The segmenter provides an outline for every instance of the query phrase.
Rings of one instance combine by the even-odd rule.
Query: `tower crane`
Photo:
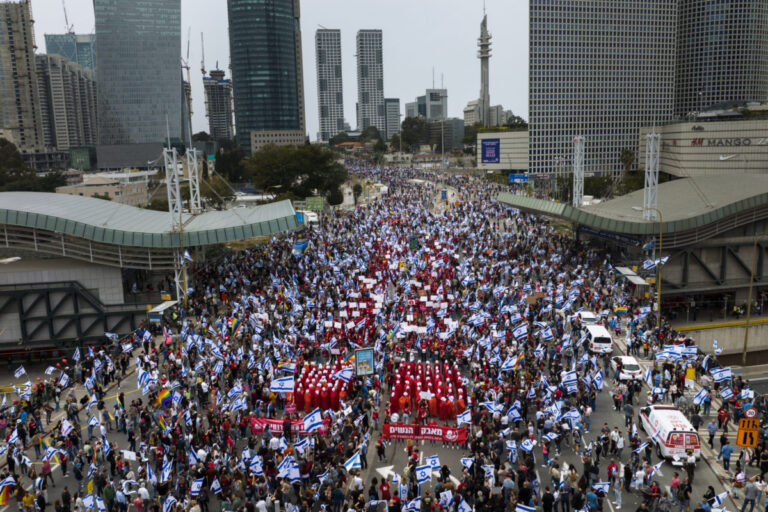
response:
[[[206,74],[205,66],[204,57],[204,34],[205,33],[201,32],[201,50],[202,54],[201,63],[201,72],[203,76],[204,78]]]
[[[68,16],[65,3],[65,0],[62,0],[62,4],[64,13],[65,21],[65,25],[66,33],[69,34],[74,34],[74,25],[70,25],[68,20]]]

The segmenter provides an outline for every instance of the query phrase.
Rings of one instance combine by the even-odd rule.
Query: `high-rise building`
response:
[[[96,90],[93,71],[67,59],[57,54],[40,54],[36,56],[40,111],[43,124],[45,146],[65,150],[80,146],[94,146],[96,142]]]
[[[318,29],[315,35],[317,75],[319,125],[318,141],[326,142],[344,129],[343,90],[340,29]]]
[[[229,35],[237,144],[247,153],[269,143],[282,144],[301,144],[307,139],[305,125],[299,0],[228,0]]]
[[[232,85],[230,80],[224,78],[226,73],[221,70],[213,70],[209,72],[210,77],[204,77],[203,80],[205,96],[206,114],[209,122],[209,133],[215,141],[223,139],[230,140],[233,136],[232,107]]]
[[[95,55],[95,34],[68,34],[45,34],[46,53],[59,55],[91,71],[95,71],[96,60]]]
[[[727,107],[748,102],[765,102],[768,98],[768,3],[764,0],[742,0],[734,2],[725,2],[714,0],[678,0],[677,37],[677,63],[675,73],[675,115],[679,117],[713,107]]]
[[[98,138],[100,145],[127,145],[147,143],[163,143],[169,131],[171,138],[180,139],[183,132],[185,99],[183,95],[180,64],[181,48],[181,0],[144,0],[137,2],[118,0],[94,0],[95,22],[98,49],[96,53]]]
[[[382,39],[382,30],[360,30],[357,34],[356,42],[357,60],[358,109],[357,116],[358,129],[363,130],[370,126],[375,126],[381,134],[386,132],[386,115],[384,101]]]
[[[668,120],[672,114],[674,95],[674,78],[677,8],[677,0],[626,0],[620,3],[610,0],[592,0],[588,2],[552,2],[548,0],[530,0],[529,87],[530,171],[536,173],[556,172],[558,161],[570,161],[573,153],[573,137],[585,136],[585,173],[614,174],[624,170],[619,158],[623,149],[630,148],[637,153],[640,127]]]
[[[392,137],[392,136],[400,131],[400,100],[397,98],[385,98],[385,116],[386,124],[385,133],[381,134],[388,142]]]
[[[489,61],[491,54],[491,36],[487,29],[487,16],[484,15],[481,25],[481,33],[478,42],[478,57],[481,62],[481,84],[480,95],[478,102],[480,117],[479,121],[486,127],[490,126],[490,119],[489,72]],[[530,0],[534,2],[537,0]]]
[[[44,147],[43,127],[39,105],[33,26],[30,4],[27,0],[21,0],[17,2],[0,2],[0,129],[21,151],[38,150]]]
[[[422,117],[429,121],[441,120],[447,118],[447,100],[448,98],[447,89],[433,89],[426,89],[425,95],[417,97],[415,102],[406,103],[406,117]]]

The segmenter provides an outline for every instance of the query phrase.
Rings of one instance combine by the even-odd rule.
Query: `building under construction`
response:
[[[209,133],[216,142],[222,139],[231,140],[234,134],[233,128],[232,91],[232,85],[231,80],[225,78],[225,72],[221,70],[211,70],[208,77],[203,77],[205,96],[206,114],[209,124]]]

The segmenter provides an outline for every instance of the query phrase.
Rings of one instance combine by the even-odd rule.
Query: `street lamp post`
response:
[[[747,306],[747,311],[745,329],[744,342],[743,347],[742,366],[746,366],[749,330],[751,321],[751,310],[754,278],[757,262],[757,244],[758,234],[755,232],[753,239],[752,265],[751,267]]]
[[[659,257],[657,267],[657,326],[660,332],[661,326],[661,287],[662,285],[661,280],[663,251],[663,222],[662,213],[658,208],[652,207],[633,207],[633,210],[640,211],[646,211],[648,210],[656,212],[659,218]]]

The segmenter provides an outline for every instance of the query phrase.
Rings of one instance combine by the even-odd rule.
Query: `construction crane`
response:
[[[202,54],[201,65],[201,72],[203,76],[204,78],[206,74],[204,59],[204,34],[205,33],[201,32],[201,50]]]
[[[189,62],[190,43],[191,33],[191,27],[189,27],[187,44],[186,59],[181,58],[182,65],[182,69],[186,69],[187,81],[187,85],[184,89],[185,94],[188,108],[188,115],[189,117],[188,124],[191,128],[192,109],[191,92],[191,76]]]
[[[65,29],[67,34],[74,34],[74,25],[70,25],[68,20],[68,16],[65,3],[65,0],[62,0],[62,4],[64,13],[65,21]]]

